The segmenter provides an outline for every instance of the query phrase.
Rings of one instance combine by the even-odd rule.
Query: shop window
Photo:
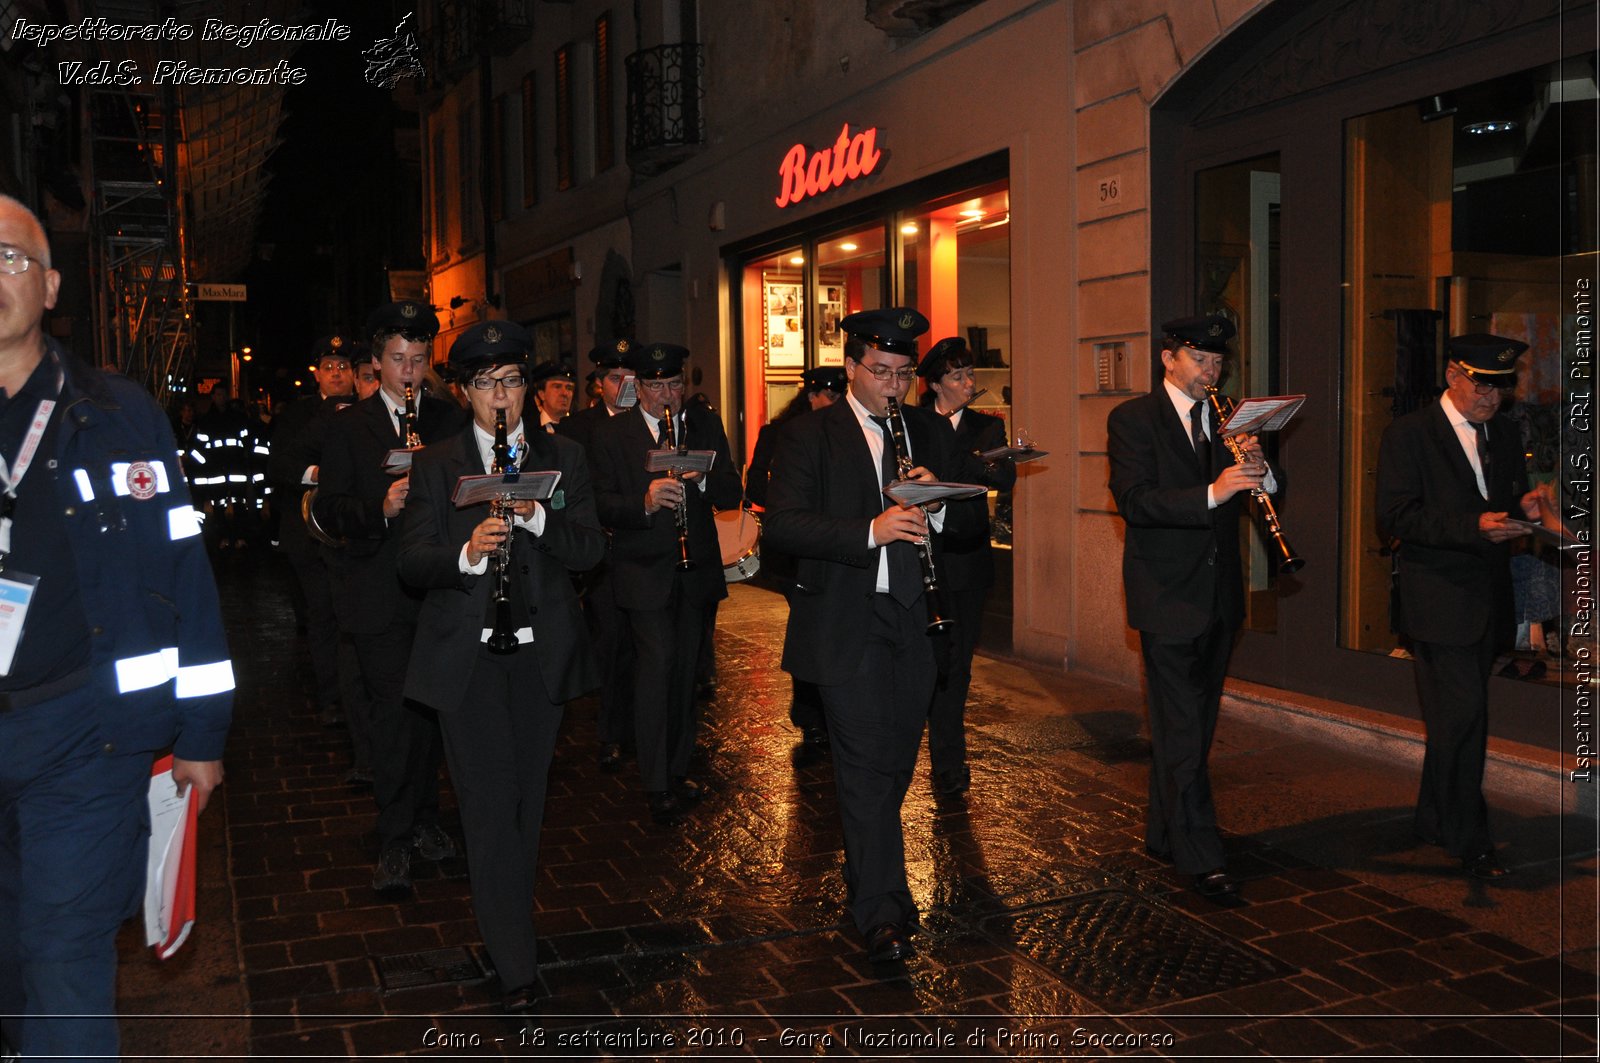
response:
[[[1341,646],[1386,654],[1403,652],[1389,626],[1389,545],[1378,536],[1374,497],[1378,448],[1384,430],[1395,418],[1431,403],[1443,387],[1443,341],[1450,335],[1486,332],[1522,340],[1530,347],[1518,362],[1518,390],[1501,407],[1521,434],[1531,485],[1558,477],[1563,441],[1560,409],[1564,351],[1573,352],[1577,320],[1560,278],[1580,275],[1595,254],[1593,219],[1596,200],[1593,66],[1585,62],[1559,62],[1346,121],[1342,527]],[[1524,641],[1533,622],[1559,632],[1562,608],[1559,566],[1536,547],[1514,558],[1517,616]],[[1589,120],[1561,121],[1587,109]]]
[[[1196,313],[1226,316],[1237,328],[1233,357],[1225,362],[1217,391],[1222,409],[1245,398],[1278,395],[1279,335],[1280,184],[1278,155],[1269,155],[1203,171],[1196,176]],[[1241,552],[1246,575],[1246,629],[1270,633],[1276,630],[1276,582],[1281,552],[1263,533],[1261,514],[1253,501],[1241,515]],[[1261,441],[1270,461],[1276,458],[1278,438],[1269,433]],[[1282,494],[1273,504],[1282,509],[1288,499]]]

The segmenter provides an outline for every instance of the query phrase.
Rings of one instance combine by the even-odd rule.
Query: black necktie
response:
[[[922,593],[922,578],[919,561],[915,553],[916,548],[912,543],[898,540],[885,545],[888,557],[889,593],[901,606],[909,608]],[[871,420],[880,428],[883,438],[880,466],[881,483],[886,486],[898,478],[898,467],[887,417],[872,416]],[[884,509],[896,504],[885,494],[882,499]]]
[[[1203,474],[1209,477],[1212,473],[1212,458],[1209,440],[1204,430],[1204,401],[1196,401],[1191,409],[1191,431],[1192,441],[1195,448],[1200,468]]]
[[[1485,497],[1487,498],[1491,491],[1491,459],[1487,436],[1486,424],[1481,422],[1470,422],[1474,432],[1478,457],[1484,483]]]

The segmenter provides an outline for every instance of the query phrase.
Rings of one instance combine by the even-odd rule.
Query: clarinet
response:
[[[1262,531],[1277,550],[1279,570],[1284,573],[1294,573],[1306,563],[1289,543],[1270,495],[1263,488],[1255,487],[1248,492],[1256,502]],[[1230,397],[1220,394],[1216,386],[1206,386],[1207,397],[1212,407],[1218,433],[1234,410],[1235,404]],[[1233,437],[1224,437],[1224,443],[1237,464],[1243,464],[1247,458],[1242,447]]]
[[[494,624],[487,642],[488,649],[495,654],[509,654],[516,651],[519,645],[512,609],[510,581],[512,577],[511,545],[514,528],[514,502],[508,495],[501,495],[491,502],[491,515],[504,520],[506,535],[491,557],[491,567],[494,580]],[[495,438],[493,446],[493,473],[504,476],[515,471],[507,439],[506,411],[502,408],[496,411]]]
[[[690,552],[688,529],[688,485],[679,474],[674,474],[684,489],[684,497],[674,511],[675,524],[680,557],[676,565],[677,570],[688,571],[697,566]],[[664,449],[675,450],[680,456],[688,453],[687,440],[678,441],[675,427],[674,412],[669,404],[662,414],[662,444]]]
[[[417,449],[423,445],[416,430],[417,410],[415,395],[412,384],[408,382],[405,386],[404,399],[404,411],[403,416],[405,445],[406,449]]]
[[[953,627],[955,621],[947,615],[943,607],[942,596],[929,538],[925,535],[915,543],[922,570],[922,580],[929,621],[926,630],[930,634]],[[890,429],[888,443],[892,449],[898,477],[903,480],[909,478],[913,465],[910,457],[906,429],[900,404],[894,398],[887,398],[887,418]]]

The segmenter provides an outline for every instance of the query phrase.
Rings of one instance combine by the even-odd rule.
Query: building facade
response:
[[[1249,537],[1249,614],[1233,672],[1271,686],[1414,717],[1412,676],[1387,626],[1387,557],[1371,511],[1376,444],[1384,426],[1439,385],[1441,338],[1464,331],[1501,331],[1532,343],[1521,402],[1525,440],[1542,476],[1559,475],[1563,395],[1586,312],[1572,297],[1595,271],[1595,4],[1540,0],[1250,2],[991,0],[975,3],[656,3],[628,7],[583,1],[538,5],[528,41],[491,60],[488,162],[500,214],[481,288],[541,333],[541,356],[575,357],[612,334],[685,343],[694,353],[691,384],[721,410],[736,452],[745,454],[804,369],[842,358],[839,317],[875,305],[915,304],[935,323],[928,341],[959,334],[979,353],[981,404],[1050,455],[1025,467],[1013,499],[996,499],[996,532],[1010,576],[983,636],[990,649],[1131,684],[1139,682],[1138,642],[1126,628],[1119,575],[1123,532],[1107,490],[1106,414],[1156,381],[1155,323],[1189,313],[1226,313],[1239,324],[1238,355],[1224,389],[1232,395],[1305,394],[1305,408],[1271,443],[1289,481],[1279,509],[1305,569],[1283,576],[1256,532]],[[1554,688],[1506,682],[1494,729],[1524,739],[1553,712]],[[435,272],[435,304],[481,283],[463,263]],[[425,153],[447,174],[454,136],[425,129]],[[441,216],[461,197],[445,183],[432,194]]]

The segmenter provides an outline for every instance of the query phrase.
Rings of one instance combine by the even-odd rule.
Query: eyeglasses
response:
[[[637,387],[655,394],[669,390],[678,391],[684,390],[685,383],[682,379],[671,380],[637,381]]]
[[[29,255],[14,247],[0,247],[0,273],[12,275],[20,275],[28,270],[33,260]]]
[[[917,370],[913,367],[908,367],[897,370],[879,366],[870,366],[863,363],[858,363],[859,367],[870,373],[874,379],[880,382],[886,382],[891,380],[904,381],[909,381],[915,378]]]
[[[321,366],[322,370],[343,372],[351,370],[351,364],[347,361],[342,361],[323,360]]]
[[[498,385],[502,385],[509,390],[514,390],[522,388],[526,385],[527,379],[523,374],[513,373],[503,377],[497,378],[486,376],[475,377],[469,381],[471,387],[476,390],[485,391],[491,391]]]

